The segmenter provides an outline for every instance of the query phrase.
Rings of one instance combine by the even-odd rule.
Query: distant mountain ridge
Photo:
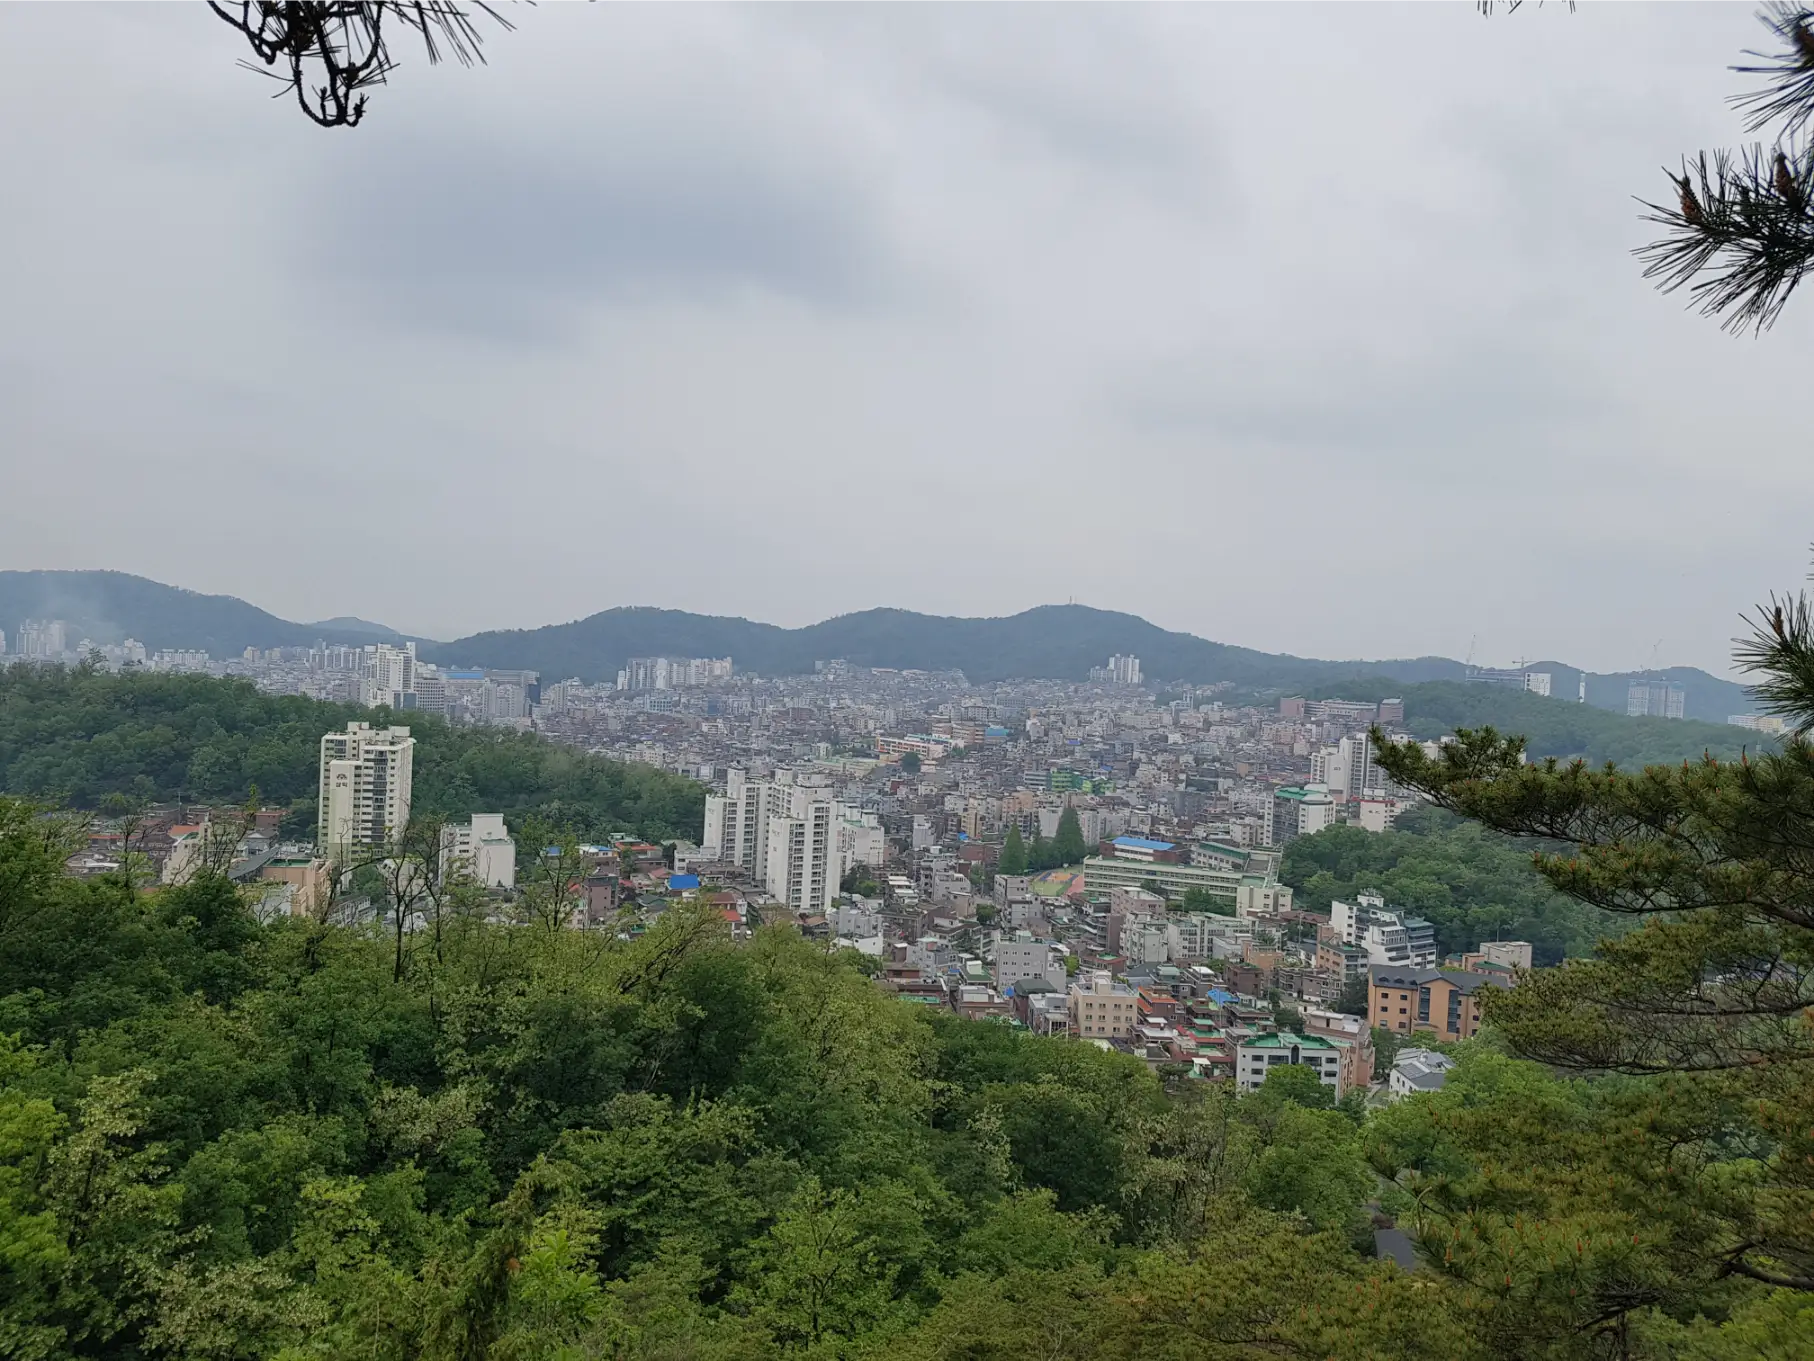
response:
[[[610,680],[628,657],[653,655],[732,656],[739,669],[772,675],[811,673],[815,662],[840,658],[861,666],[961,670],[972,682],[1035,678],[1082,680],[1113,653],[1136,654],[1149,682],[1232,683],[1244,689],[1327,691],[1346,683],[1376,690],[1383,681],[1401,684],[1463,680],[1469,668],[1462,662],[1442,657],[1333,661],[1267,653],[1163,629],[1135,615],[1077,605],[1045,605],[1003,618],[956,618],[883,608],[839,616],[800,629],[648,607],[616,607],[573,622],[534,629],[491,631],[431,647],[424,655],[478,666],[535,668],[547,678],[574,676],[590,681]],[[1684,685],[1687,714],[1714,723],[1755,708],[1746,687],[1694,668],[1676,667],[1641,674],[1663,675]],[[1586,673],[1589,704],[1623,714],[1631,673]],[[1562,662],[1541,662],[1527,669],[1551,673],[1554,698],[1573,699],[1583,671]]]
[[[0,624],[12,648],[19,624],[26,619],[61,618],[69,625],[71,647],[84,637],[105,645],[133,637],[153,651],[166,648],[203,649],[215,657],[231,657],[252,646],[262,649],[311,645],[321,640],[345,643],[396,641],[402,636],[380,625],[349,618],[306,624],[284,620],[236,597],[204,594],[115,571],[0,571]]]
[[[884,608],[846,614],[795,630],[753,621],[648,607],[615,607],[575,621],[530,629],[490,631],[445,643],[414,638],[426,660],[486,667],[536,669],[549,680],[570,677],[609,682],[631,656],[732,656],[739,670],[771,675],[811,673],[815,662],[840,658],[860,666],[962,671],[973,681],[1037,678],[1081,681],[1113,653],[1134,653],[1150,682],[1231,683],[1244,690],[1387,692],[1390,686],[1463,679],[1466,665],[1444,657],[1335,662],[1272,654],[1163,629],[1135,615],[1075,605],[1044,605],[1004,618],[957,618]],[[284,620],[235,597],[197,593],[124,573],[107,571],[0,571],[0,625],[10,636],[24,618],[60,617],[69,622],[73,636],[113,643],[132,635],[151,648],[200,648],[219,658],[237,655],[243,648],[402,641],[407,635],[351,615],[306,624]],[[1745,687],[1694,668],[1667,668],[1660,672],[1684,685],[1689,716],[1714,722],[1755,708]],[[1586,674],[1589,704],[1622,714],[1630,673]],[[1529,669],[1550,672],[1556,699],[1573,699],[1583,672],[1561,662],[1540,662]]]

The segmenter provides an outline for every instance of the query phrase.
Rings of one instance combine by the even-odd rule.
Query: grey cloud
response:
[[[797,623],[876,604],[993,615],[1072,595],[1229,641],[1312,656],[1460,652],[1476,632],[1499,654],[1561,655],[1602,670],[1639,663],[1664,632],[1674,660],[1720,666],[1736,609],[1800,573],[1814,490],[1796,417],[1814,309],[1794,309],[1770,338],[1735,343],[1650,291],[1626,253],[1639,237],[1631,201],[1677,151],[1732,140],[1725,66],[1754,34],[1743,8],[1592,6],[1485,23],[1465,7],[834,8],[559,6],[525,9],[476,71],[406,62],[356,133],[324,134],[263,96],[222,26],[190,7],[0,7],[0,173],[29,189],[0,221],[8,325],[0,330],[0,566],[108,566],[247,597],[290,618],[358,614],[450,636],[637,601]],[[1363,605],[1330,585],[1333,526],[1415,526],[1368,542],[1382,590]],[[356,548],[366,499],[387,504],[401,569],[373,572]]]
[[[1116,413],[1137,428],[1365,460],[1376,473],[1439,475],[1471,451],[1520,451],[1520,476],[1528,476],[1547,450],[1584,427],[1595,428],[1612,413],[1613,405],[1597,388],[1592,366],[1507,338],[1474,337],[1411,357],[1392,359],[1369,350],[1358,338],[1345,354],[1322,347],[1291,362],[1281,355],[1257,366],[1240,354],[1214,355],[1188,370],[1138,384],[1115,404]]]
[[[709,303],[749,288],[840,311],[876,305],[888,288],[889,260],[861,184],[769,165],[735,147],[698,148],[612,145],[624,129],[603,129],[596,137],[578,136],[559,160],[519,145],[494,144],[482,137],[461,145],[418,143],[366,158],[334,176],[327,230],[305,241],[307,269],[331,281],[342,302],[374,308],[403,323],[532,335],[562,328],[589,304]]]

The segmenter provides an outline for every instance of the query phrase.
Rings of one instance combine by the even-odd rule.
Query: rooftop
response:
[[[1480,973],[1432,968],[1414,968],[1390,964],[1369,966],[1370,981],[1376,986],[1421,987],[1437,981],[1446,981],[1466,994],[1471,994],[1484,985],[1504,986],[1504,979]]]
[[[1271,1034],[1257,1035],[1242,1042],[1241,1048],[1274,1049],[1287,1049],[1294,1047],[1305,1049],[1333,1050],[1339,1047],[1324,1037],[1299,1035],[1293,1032],[1279,1032]]]

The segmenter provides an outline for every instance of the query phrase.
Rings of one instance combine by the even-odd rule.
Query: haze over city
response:
[[[1814,485],[1805,467],[1814,244],[1814,0],[1711,5],[639,6],[432,0],[192,0],[184,6],[0,6],[0,244],[8,268],[0,364],[0,1354],[44,1361],[1180,1361],[1797,1361],[1814,1355]]]
[[[1768,338],[1732,337],[1653,290],[1628,252],[1651,236],[1633,196],[1660,197],[1682,152],[1737,141],[1727,63],[1758,36],[1746,6],[1530,8],[1488,20],[1453,4],[1404,8],[920,9],[538,7],[486,37],[486,68],[429,67],[412,48],[356,133],[323,134],[236,65],[238,38],[197,7],[9,7],[0,11],[0,115],[34,133],[0,144],[0,167],[20,192],[0,231],[12,272],[0,359],[0,568],[109,567],[254,600],[292,620],[351,613],[433,637],[550,623],[633,602],[796,625],[877,604],[977,616],[1074,599],[1222,641],[1307,656],[1561,657],[1603,671],[1673,662],[1727,674],[1739,610],[1802,578],[1811,494],[1798,412],[1811,319],[1792,308]]]

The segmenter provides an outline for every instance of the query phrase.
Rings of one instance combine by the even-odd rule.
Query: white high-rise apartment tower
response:
[[[728,771],[726,795],[707,797],[702,855],[708,859],[716,859],[741,865],[756,882],[765,882],[767,875],[767,847],[766,830],[769,819],[782,806],[787,790],[782,786],[767,782],[749,780],[742,769]]]
[[[358,849],[382,847],[393,843],[409,824],[415,741],[406,726],[375,729],[363,722],[349,722],[345,732],[324,734],[321,742],[317,845],[321,853],[341,858]]]
[[[864,863],[880,870],[886,855],[885,836],[875,814],[838,804],[826,787],[792,784],[792,772],[780,770],[775,781],[750,781],[743,770],[729,771],[726,794],[707,796],[701,858],[738,864],[757,882],[795,911],[818,915],[829,911],[844,874],[852,864]]]
[[[828,913],[839,886],[841,868],[836,839],[836,804],[816,789],[777,787],[775,792],[782,796],[766,827],[765,881],[768,891],[795,912],[817,915]]]
[[[384,643],[365,648],[361,663],[361,702],[368,706],[387,705],[395,710],[414,706],[404,698],[415,694],[416,644],[412,641],[399,648]]]

